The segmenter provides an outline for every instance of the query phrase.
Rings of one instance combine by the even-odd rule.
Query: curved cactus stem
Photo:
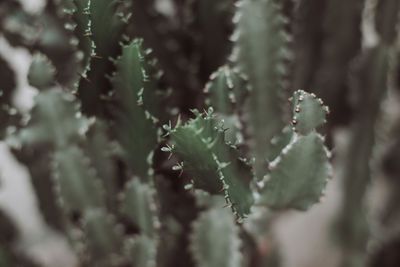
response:
[[[270,172],[266,178],[264,187],[261,192],[261,196],[259,202],[268,206],[274,209],[281,209],[292,208],[302,210],[306,210],[313,204],[319,202],[322,195],[331,171],[327,149],[323,146],[323,139],[317,132],[312,132],[306,136],[295,135],[287,146],[282,151],[280,156],[270,163]]]
[[[142,267],[156,267],[156,260],[157,248],[154,240],[145,235],[141,235],[127,240],[125,243],[125,248],[124,246],[125,253],[130,260],[134,263],[133,266]]]
[[[213,107],[216,112],[227,115],[233,114],[237,110],[237,106],[239,109],[243,104],[249,91],[247,84],[247,78],[239,72],[239,71],[228,66],[222,66],[215,72],[211,74],[209,82],[205,85],[204,91],[207,95],[206,104]]]
[[[100,183],[95,176],[95,171],[89,166],[89,159],[85,157],[82,150],[76,146],[70,146],[59,151],[55,152],[54,158],[55,184],[60,196],[62,202],[66,209],[73,212],[79,211],[81,212],[94,207],[102,207],[105,205],[104,200],[103,189]]]
[[[193,110],[197,118],[190,120],[184,127],[179,125],[173,129],[169,129],[169,133],[173,142],[174,142],[172,152],[177,154],[183,161],[183,165],[182,163],[174,167],[175,170],[183,171],[193,175],[194,186],[214,194],[223,192],[226,201],[227,207],[230,207],[235,215],[240,218],[249,213],[252,204],[254,200],[249,185],[253,179],[253,175],[249,166],[244,162],[240,160],[236,149],[226,144],[224,138],[224,130],[218,128],[213,117],[211,109],[208,113],[202,115],[197,110]]]
[[[239,237],[239,227],[234,223],[234,219],[230,213],[226,211],[221,211],[217,209],[212,209],[202,213],[198,219],[193,224],[193,229],[190,238],[191,242],[190,249],[198,267],[237,267],[242,266],[242,256],[240,251],[241,241]]]
[[[77,23],[87,23],[87,25],[79,25],[79,28],[85,29],[84,35],[90,37],[90,58],[82,77],[79,82],[78,89],[78,95],[81,100],[83,112],[89,115],[97,115],[104,116],[106,111],[102,102],[102,97],[107,96],[110,91],[110,87],[109,82],[106,77],[106,74],[110,74],[113,66],[109,59],[114,57],[117,53],[119,48],[120,35],[122,32],[124,23],[121,17],[116,14],[118,1],[100,0],[82,0],[74,2],[81,8],[86,4],[87,5],[83,12],[88,15],[89,19],[77,20]],[[85,50],[87,49],[85,43]]]
[[[152,154],[158,143],[158,134],[154,122],[158,120],[154,117],[154,113],[157,113],[158,104],[154,81],[156,78],[151,69],[152,67],[146,60],[147,52],[142,47],[142,40],[136,39],[128,45],[122,47],[122,54],[116,61],[117,71],[112,79],[112,83],[115,90],[115,109],[114,114],[116,118],[115,131],[120,142],[125,151],[129,163],[136,175],[143,180],[147,179],[151,165]]]
[[[213,107],[216,112],[217,119],[220,120],[226,130],[227,129],[225,137],[227,142],[233,144],[237,144],[243,142],[243,137],[241,132],[242,126],[238,113],[241,109],[249,91],[246,79],[239,71],[228,66],[222,66],[210,76],[210,80],[206,85],[203,91],[207,96],[205,101],[206,105]]]
[[[123,213],[127,215],[129,218],[139,230],[141,234],[146,236],[150,238],[154,238],[156,230],[157,217],[156,217],[154,208],[151,207],[155,205],[152,202],[153,198],[152,195],[153,193],[148,185],[142,183],[137,179],[132,179],[126,186],[122,199],[121,208]]]
[[[90,160],[92,166],[96,171],[97,176],[101,181],[104,186],[107,203],[110,209],[115,209],[115,196],[118,192],[118,185],[115,176],[116,172],[116,168],[113,161],[111,157],[111,148],[110,141],[106,134],[107,129],[105,123],[99,120],[95,120],[97,121],[88,129],[86,136],[86,152]]]
[[[303,135],[306,135],[318,127],[326,122],[326,116],[329,112],[328,107],[324,106],[322,99],[317,98],[315,94],[311,94],[306,92],[302,90],[299,90],[294,93],[292,103],[293,101],[293,116],[292,123],[294,131],[299,133]]]
[[[28,74],[28,78],[29,84],[39,89],[45,89],[50,87],[54,81],[55,77],[56,69],[48,58],[44,55],[40,53],[36,53],[33,57],[32,62],[30,66]]]
[[[235,46],[232,58],[238,66],[249,78],[249,84],[252,90],[245,108],[244,115],[248,124],[248,132],[252,139],[250,142],[250,147],[256,159],[255,165],[255,169],[258,179],[262,178],[266,171],[264,162],[267,157],[266,152],[270,149],[269,142],[273,137],[279,133],[284,126],[284,91],[281,82],[286,72],[285,61],[289,58],[290,54],[287,46],[289,38],[285,31],[285,20],[280,13],[280,9],[273,0],[262,0],[258,1],[245,0],[237,2],[238,10],[234,20],[236,24],[236,31],[232,36]]]
[[[18,138],[23,144],[50,144],[53,148],[62,149],[69,146],[71,142],[79,138],[79,133],[86,125],[87,121],[82,117],[77,118],[76,113],[76,105],[69,96],[63,94],[61,90],[55,89],[57,90],[49,90],[41,92],[35,97],[35,105],[32,112],[32,118],[29,122],[28,126],[20,131]]]
[[[104,210],[98,208],[96,209],[89,209],[85,211],[83,218],[83,224],[85,232],[85,236],[87,247],[90,257],[90,262],[96,266],[115,266],[119,259],[118,255],[121,251],[123,247],[122,241],[123,237],[122,230],[116,224],[115,218]]]

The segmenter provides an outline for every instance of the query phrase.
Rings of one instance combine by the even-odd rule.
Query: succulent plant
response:
[[[197,266],[280,266],[278,245],[268,233],[274,216],[290,209],[305,211],[323,200],[329,178],[333,176],[331,162],[335,128],[350,121],[350,141],[346,155],[349,159],[343,166],[343,204],[335,225],[338,241],[343,250],[343,266],[355,267],[367,265],[366,243],[371,239],[364,198],[372,176],[369,163],[373,155],[380,108],[397,67],[395,43],[400,6],[396,1],[382,1],[375,7],[377,33],[381,38],[374,46],[361,49],[360,29],[362,2],[299,0],[295,8],[291,1],[262,0],[220,1],[172,1],[162,9],[160,1],[65,0],[48,2],[42,14],[28,14],[15,2],[0,3],[0,28],[9,44],[26,47],[33,55],[27,78],[31,86],[37,89],[33,108],[27,114],[16,109],[11,97],[16,87],[13,68],[0,57],[1,135],[20,162],[28,167],[45,221],[68,238],[82,266],[138,266],[142,267]],[[30,266],[14,247],[15,237],[0,239],[0,266]],[[13,223],[5,218],[0,231],[11,233]],[[387,153],[386,163],[399,157],[395,148]],[[31,33],[50,22],[36,36]],[[269,242],[268,253],[263,242]]]

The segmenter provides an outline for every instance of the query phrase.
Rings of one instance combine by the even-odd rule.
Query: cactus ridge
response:
[[[206,100],[206,104],[213,107],[215,111],[222,114],[229,115],[236,111],[236,107],[240,108],[243,104],[245,100],[249,90],[247,84],[247,78],[237,70],[226,65],[221,67],[215,72],[210,75],[210,78],[203,91],[207,96]]]
[[[138,179],[133,179],[129,181],[125,188],[122,196],[121,205],[122,212],[128,216],[129,218],[137,227],[142,235],[146,235],[150,238],[154,238],[156,231],[156,225],[158,224],[158,220],[156,216],[156,211],[153,206],[152,201],[154,192],[151,191],[150,187],[146,184],[141,183]]]
[[[106,112],[102,99],[105,95],[106,97],[110,91],[109,81],[106,78],[106,74],[110,74],[113,66],[109,59],[115,56],[119,48],[120,36],[123,30],[124,22],[122,18],[116,14],[117,5],[118,1],[99,0],[101,1],[81,0],[84,1],[76,5],[81,8],[86,4],[88,5],[83,10],[83,15],[86,15],[90,18],[76,21],[78,23],[88,23],[85,25],[79,25],[79,29],[85,28],[84,36],[90,39],[90,44],[91,48],[89,53],[90,57],[78,85],[77,94],[82,103],[82,108],[83,112],[89,115],[100,115],[104,116]]]
[[[129,44],[122,47],[122,55],[115,61],[116,71],[111,80],[114,87],[114,102],[112,106],[116,120],[114,127],[118,139],[125,151],[128,162],[133,169],[135,174],[143,180],[147,179],[151,165],[153,152],[158,143],[159,135],[155,124],[158,120],[155,116],[159,115],[157,109],[159,108],[157,99],[155,82],[158,78],[158,74],[154,74],[153,70],[153,63],[147,59],[149,52],[142,48],[142,40],[136,39]]]
[[[139,235],[126,241],[124,247],[125,254],[131,261],[135,263],[134,266],[147,267],[156,267],[157,250],[157,246],[154,240],[149,237],[145,235]]]
[[[22,129],[19,133],[18,139],[24,144],[47,144],[60,150],[79,139],[79,133],[86,127],[87,121],[82,116],[77,118],[76,115],[76,106],[70,97],[62,93],[59,89],[47,90],[42,92],[35,97],[35,105],[32,111],[32,118],[29,122],[26,128]]]
[[[116,220],[113,215],[109,214],[106,210],[99,208],[86,210],[83,217],[83,226],[85,234],[86,248],[88,250],[90,257],[89,261],[96,266],[115,266],[117,262],[122,260],[119,255],[122,249],[123,232],[121,228],[116,224]]]
[[[293,106],[293,118],[291,123],[292,127],[287,126],[283,129],[281,134],[271,140],[271,149],[268,154],[269,164],[268,168],[269,170],[263,181],[262,185],[260,202],[274,209],[280,209],[293,208],[301,210],[306,210],[313,204],[319,201],[325,188],[327,181],[331,174],[331,166],[329,162],[330,153],[324,145],[324,138],[316,132],[316,128],[325,122],[325,116],[329,112],[328,107],[324,106],[322,100],[313,95],[302,90],[297,90],[290,99]]]
[[[214,208],[202,213],[198,219],[193,223],[192,230],[190,237],[191,244],[190,249],[196,262],[198,267],[237,267],[241,266],[242,255],[240,251],[241,243],[238,226],[232,221],[232,215],[228,212],[219,210]]]
[[[223,192],[225,197],[227,207],[230,207],[236,216],[240,218],[249,213],[254,200],[248,184],[253,180],[253,175],[250,168],[240,160],[237,150],[225,143],[224,136],[224,130],[216,126],[216,122],[212,113],[212,108],[204,114],[200,114],[197,110],[193,111],[196,117],[182,126],[179,124],[173,129],[166,127],[169,131],[173,144],[172,152],[177,154],[183,160],[183,164],[178,165],[173,169],[178,170],[183,170],[193,176],[194,186],[214,194]]]
[[[278,5],[271,0],[264,0],[258,1],[244,0],[237,3],[237,12],[233,20],[236,26],[236,30],[232,37],[234,44],[234,50],[231,58],[241,71],[248,76],[251,93],[245,106],[244,111],[244,116],[247,123],[247,130],[250,137],[249,143],[252,153],[256,157],[255,170],[259,180],[266,172],[264,161],[267,157],[266,153],[269,149],[269,142],[273,137],[279,133],[284,126],[285,115],[284,108],[284,93],[283,86],[281,82],[287,71],[286,69],[285,62],[290,56],[288,45],[289,38],[284,29],[286,21],[280,13]]]
[[[66,210],[70,212],[82,212],[95,207],[102,207],[105,205],[104,198],[104,189],[96,176],[95,169],[91,168],[89,159],[84,155],[82,150],[76,146],[70,146],[55,152],[53,161],[54,167],[54,179],[56,188],[61,201]]]

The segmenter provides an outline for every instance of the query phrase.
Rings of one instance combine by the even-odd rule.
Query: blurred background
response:
[[[400,134],[399,60],[400,56],[399,28],[400,0],[274,0],[282,6],[282,13],[288,18],[287,31],[292,37],[290,45],[294,59],[287,63],[289,71],[284,85],[287,91],[299,89],[315,92],[331,109],[328,125],[323,130],[333,154],[333,179],[329,181],[324,199],[306,212],[288,211],[280,213],[272,222],[271,232],[278,245],[283,267],[319,267],[356,266],[342,264],[345,253],[364,254],[370,267],[400,266]],[[129,30],[133,35],[143,37],[147,46],[152,47],[166,73],[166,80],[177,92],[176,104],[184,113],[194,107],[200,107],[202,99],[195,97],[202,89],[210,74],[225,62],[233,48],[229,38],[233,30],[234,0],[138,0],[132,14],[137,23]],[[0,87],[11,92],[10,103],[21,114],[30,113],[37,90],[29,85],[27,77],[33,53],[38,50],[49,57],[57,68],[57,80],[64,87],[71,87],[76,79],[76,50],[70,42],[71,34],[68,30],[68,20],[64,14],[66,0],[0,0]],[[14,222],[17,233],[16,250],[43,266],[78,266],[78,260],[66,237],[57,227],[54,218],[44,218],[41,211],[48,200],[38,199],[30,171],[14,154],[5,142],[0,142],[0,224],[6,224],[6,218]],[[391,49],[389,64],[381,96],[367,93],[379,70],[374,68],[376,63],[368,51],[382,43]],[[11,135],[14,129],[6,129]]]

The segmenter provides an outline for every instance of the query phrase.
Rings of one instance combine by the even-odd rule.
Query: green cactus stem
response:
[[[323,140],[321,136],[315,132],[313,132],[306,136],[299,136],[295,134],[292,140],[282,151],[279,157],[270,163],[270,172],[266,177],[265,185],[261,192],[261,196],[260,203],[264,204],[274,209],[283,209],[292,208],[302,210],[307,210],[311,205],[320,201],[330,173],[330,167],[328,153],[323,144]]]
[[[282,79],[286,73],[285,61],[289,58],[290,54],[287,47],[289,38],[285,31],[285,20],[280,13],[278,5],[273,0],[265,0],[257,1],[245,0],[237,2],[238,9],[234,19],[236,26],[236,30],[232,37],[235,46],[232,58],[242,72],[248,76],[251,93],[244,111],[244,117],[247,123],[248,132],[252,139],[248,141],[252,152],[256,159],[255,168],[258,180],[266,173],[265,160],[267,158],[266,151],[270,150],[269,141],[281,131],[284,126],[284,122],[285,118],[284,113],[284,92],[282,83]]]
[[[95,266],[118,266],[118,262],[122,262],[122,257],[120,256],[123,244],[122,245],[123,236],[122,229],[116,225],[115,218],[104,210],[100,209],[90,209],[85,212],[83,218],[83,227],[85,230],[85,237],[88,251],[90,256],[90,261]]]
[[[55,164],[54,168],[55,176],[55,184],[64,207],[69,211],[78,211],[82,212],[95,207],[102,207],[105,205],[104,200],[104,187],[103,189],[95,174],[95,170],[90,167],[89,163],[89,159],[85,157],[82,150],[75,146],[69,146],[61,151],[57,151],[54,156],[54,160]]]
[[[253,175],[249,166],[240,159],[236,149],[225,143],[224,134],[224,130],[219,128],[212,114],[212,108],[205,114],[201,114],[196,110],[193,111],[196,117],[188,122],[182,127],[178,121],[178,125],[173,129],[166,126],[173,143],[170,147],[172,152],[177,154],[184,162],[174,166],[174,170],[180,171],[184,171],[191,175],[194,182],[194,186],[214,194],[219,193],[223,193],[227,206],[231,208],[234,214],[240,219],[250,212],[250,208],[253,203],[253,196],[249,184],[253,179]]]
[[[153,267],[157,266],[156,261],[157,248],[154,242],[154,240],[144,235],[140,235],[126,241],[124,249],[127,256],[131,261],[135,267]]]
[[[316,128],[326,122],[325,118],[329,110],[323,103],[321,99],[319,99],[313,94],[308,93],[302,90],[298,90],[293,95],[292,99],[293,109],[292,128],[286,127],[280,136],[273,139],[272,148],[270,155],[269,172],[262,183],[261,196],[259,202],[273,209],[283,209],[292,208],[302,210],[306,210],[315,203],[319,202],[325,188],[328,179],[331,174],[331,166],[329,162],[330,153],[324,145],[324,138],[316,132]]]
[[[191,242],[190,249],[196,262],[198,267],[237,267],[242,266],[242,255],[240,251],[241,243],[239,236],[239,229],[237,225],[235,225],[232,215],[228,212],[224,210],[214,209],[210,209],[210,210],[203,212],[197,220],[193,224],[193,229],[190,238]]]
[[[129,218],[139,230],[141,234],[146,236],[150,238],[154,238],[156,230],[157,218],[155,214],[153,199],[153,193],[148,185],[142,183],[137,179],[132,179],[126,186],[122,199],[121,208],[123,213],[127,215]]]
[[[89,20],[78,20],[77,23],[87,23],[87,25],[79,25],[80,28],[85,28],[84,35],[89,37],[91,46],[90,55],[90,61],[82,75],[78,87],[78,96],[82,103],[82,109],[84,113],[91,116],[95,115],[104,116],[106,112],[102,97],[110,92],[111,85],[105,75],[111,73],[113,67],[109,59],[113,57],[117,54],[119,47],[119,43],[124,23],[120,15],[116,15],[117,1],[99,0],[94,1],[88,0],[81,0],[82,2],[75,5],[83,7],[86,2],[88,6],[82,11],[89,16]]]
[[[225,136],[227,141],[233,144],[242,143],[243,137],[241,133],[242,127],[241,121],[239,119],[239,112],[241,111],[244,102],[249,91],[247,84],[247,78],[239,72],[239,71],[228,66],[224,66],[220,68],[210,76],[210,80],[206,85],[203,91],[206,95],[206,105],[214,108],[216,116],[223,124],[224,128],[228,129]]]
[[[115,62],[117,70],[112,80],[115,92],[115,103],[111,108],[115,109],[114,113],[116,120],[114,131],[125,152],[127,160],[136,175],[144,181],[148,180],[149,171],[151,164],[152,154],[157,145],[158,139],[158,134],[154,123],[159,120],[154,117],[159,115],[157,109],[159,108],[158,101],[156,94],[155,82],[158,78],[158,74],[153,73],[153,63],[147,61],[148,52],[142,48],[142,40],[136,39],[128,45],[122,47],[122,55]]]

